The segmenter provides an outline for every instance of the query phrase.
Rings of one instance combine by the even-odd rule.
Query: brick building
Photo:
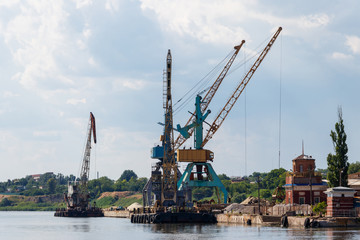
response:
[[[360,195],[360,172],[356,172],[358,173],[349,174],[348,177],[348,186],[356,191],[355,196],[359,197]]]
[[[287,204],[308,204],[313,205],[325,201],[327,196],[324,192],[328,187],[326,182],[322,181],[321,173],[315,171],[315,159],[303,153],[303,154],[292,160],[293,164],[293,168],[292,172],[288,172],[286,178],[286,184],[284,185],[286,194],[285,200]]]
[[[327,211],[326,216],[329,217],[355,216],[356,212],[354,208],[354,195],[356,191],[354,189],[346,187],[333,187],[335,188],[330,188],[325,192],[327,195]]]

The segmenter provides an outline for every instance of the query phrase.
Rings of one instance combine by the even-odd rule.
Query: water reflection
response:
[[[28,213],[0,212],[0,239],[22,240],[26,239],[33,240],[43,239],[60,240],[77,240],[81,239],[92,240],[104,239],[108,240],[117,239],[132,239],[130,240],[145,239],[164,240],[172,239],[176,240],[183,239],[217,239],[263,239],[267,240],[274,239],[278,240],[287,239],[336,239],[340,240],[351,239],[360,239],[360,229],[339,228],[329,229],[325,229],[321,228],[317,229],[291,228],[269,227],[255,225],[227,224],[222,223],[214,224],[132,224],[129,219],[107,218],[56,218],[50,213]]]
[[[91,229],[89,224],[85,223],[83,224],[79,224],[69,225],[68,228],[69,231],[78,232],[90,232]]]
[[[159,233],[173,233],[171,234],[178,233],[195,233],[200,234],[204,233],[203,228],[208,228],[210,226],[217,226],[214,224],[167,224],[152,224],[151,227],[152,232]]]

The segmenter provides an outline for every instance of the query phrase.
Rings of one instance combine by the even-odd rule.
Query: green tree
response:
[[[327,205],[326,202],[321,202],[319,203],[313,207],[313,212],[318,215],[321,213],[321,214],[325,214],[326,213],[326,209]]]
[[[244,193],[235,193],[233,199],[232,197],[232,202],[236,203],[240,203],[246,199],[247,197],[248,196]]]
[[[343,120],[342,115],[342,110],[340,106],[338,109],[338,121],[335,125],[335,132],[332,130],[330,135],[332,140],[335,153],[334,155],[329,152],[327,159],[328,167],[328,171],[327,178],[329,182],[330,187],[341,186],[348,186],[347,182],[348,170],[349,166],[347,153],[348,149],[346,142],[347,137],[344,128]],[[341,180],[340,178],[341,175]]]
[[[230,176],[229,178],[226,174],[219,174],[218,176],[220,180],[230,180]]]
[[[48,178],[47,184],[49,193],[51,194],[55,193],[57,183],[55,179],[54,178],[50,178],[49,180]]]
[[[136,180],[138,177],[133,170],[125,170],[120,177],[120,180],[124,180],[124,178],[127,182],[128,181],[132,178],[134,178]]]
[[[3,198],[1,202],[0,203],[1,208],[2,207],[11,206],[12,202],[6,198]]]
[[[352,174],[355,173],[360,172],[360,162],[358,161],[354,162],[356,163],[350,163],[348,170],[348,174]]]

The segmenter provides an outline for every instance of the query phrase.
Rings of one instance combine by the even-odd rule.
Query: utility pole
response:
[[[261,215],[260,204],[260,177],[259,175],[257,180],[258,182],[258,205],[259,215]]]
[[[293,172],[291,173],[292,177],[292,196],[291,200],[290,211],[292,211],[292,207],[294,203],[294,173]]]
[[[309,185],[310,187],[310,204],[312,207],[313,203],[312,188],[312,170],[309,169],[310,179]]]
[[[340,174],[339,185],[341,188],[342,184],[342,177],[343,169],[344,168],[340,169]]]

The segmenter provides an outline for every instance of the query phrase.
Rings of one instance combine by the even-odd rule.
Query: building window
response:
[[[303,165],[300,165],[300,172],[303,172]]]
[[[315,205],[316,204],[320,203],[320,197],[315,197],[314,200]]]
[[[305,203],[305,198],[304,197],[300,197],[299,199],[299,203],[300,205]]]

